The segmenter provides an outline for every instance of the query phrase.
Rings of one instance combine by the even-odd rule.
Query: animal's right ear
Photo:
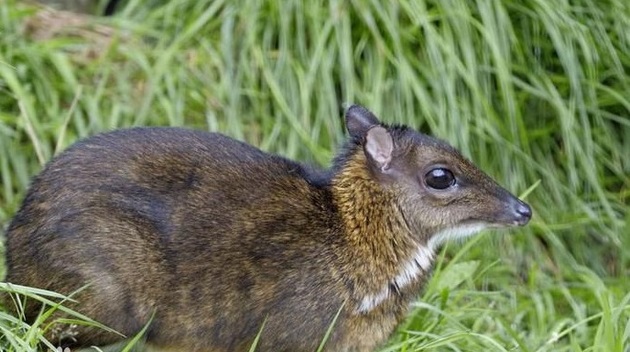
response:
[[[373,127],[380,125],[379,121],[374,114],[365,108],[359,105],[351,105],[346,112],[346,126],[349,133],[352,138],[364,140],[367,136],[367,132]]]

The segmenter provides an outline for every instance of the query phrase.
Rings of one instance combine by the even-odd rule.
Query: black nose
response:
[[[528,223],[531,218],[532,214],[531,209],[529,205],[517,199],[513,207],[514,215],[516,224],[522,226]]]

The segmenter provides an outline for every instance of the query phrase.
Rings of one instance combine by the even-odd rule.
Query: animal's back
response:
[[[162,340],[192,341],[190,348],[196,348],[201,336],[224,343],[227,351],[249,343],[247,337],[254,336],[270,312],[284,317],[311,312],[313,320],[322,317],[320,325],[323,329],[341,304],[342,296],[299,310],[299,291],[325,286],[335,289],[334,277],[314,269],[309,273],[309,261],[328,256],[325,252],[336,239],[324,230],[334,223],[329,196],[317,183],[318,175],[294,162],[265,153],[253,147],[221,135],[174,128],[140,128],[96,136],[82,142],[60,155],[35,179],[23,206],[8,230],[8,248],[21,248],[20,258],[8,255],[9,281],[50,289],[69,294],[87,282],[100,293],[83,296],[84,313],[124,333],[136,332],[155,311],[156,315],[149,333]],[[96,334],[88,338],[100,343],[108,338]],[[162,326],[177,326],[181,328],[162,330]]]

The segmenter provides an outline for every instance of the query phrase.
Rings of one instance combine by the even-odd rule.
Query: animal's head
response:
[[[362,147],[370,174],[380,185],[393,193],[400,210],[411,231],[431,248],[437,247],[449,238],[459,238],[469,236],[487,227],[499,227],[522,226],[528,223],[532,214],[530,207],[499,185],[447,143],[405,127],[389,127],[381,124],[371,112],[360,106],[354,105],[347,110],[346,117],[347,128],[351,137]]]

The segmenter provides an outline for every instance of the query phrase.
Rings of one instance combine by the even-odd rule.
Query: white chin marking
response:
[[[444,242],[456,239],[461,239],[469,237],[488,227],[488,225],[484,223],[470,223],[472,224],[461,225],[456,227],[443,230],[433,235],[429,240],[427,244],[428,247],[431,252],[437,251]]]
[[[363,298],[359,307],[357,310],[358,313],[366,313],[370,311],[377,306],[386,299],[389,295],[389,287],[386,287],[378,293],[374,295],[367,295]]]
[[[379,292],[364,296],[357,310],[357,313],[364,314],[371,311],[389,297],[391,288],[390,284],[398,289],[402,289],[415,281],[423,274],[428,272],[431,268],[435,253],[446,240],[461,239],[471,236],[488,227],[486,223],[470,223],[472,224],[463,225],[440,231],[432,236],[429,240],[426,246],[419,245],[411,258],[401,264],[398,274],[392,280],[384,285]]]
[[[425,272],[430,269],[432,262],[434,253],[428,248],[424,246],[419,246],[411,259],[406,262],[397,276],[393,279],[397,287],[402,288],[406,286],[417,278],[423,271]]]
[[[373,309],[389,297],[390,291],[390,284],[400,290],[410,284],[423,274],[429,271],[431,267],[434,255],[433,251],[424,246],[419,246],[413,256],[402,264],[398,273],[391,282],[384,285],[378,293],[367,295],[363,298],[360,305],[357,309],[358,313],[367,313]]]

